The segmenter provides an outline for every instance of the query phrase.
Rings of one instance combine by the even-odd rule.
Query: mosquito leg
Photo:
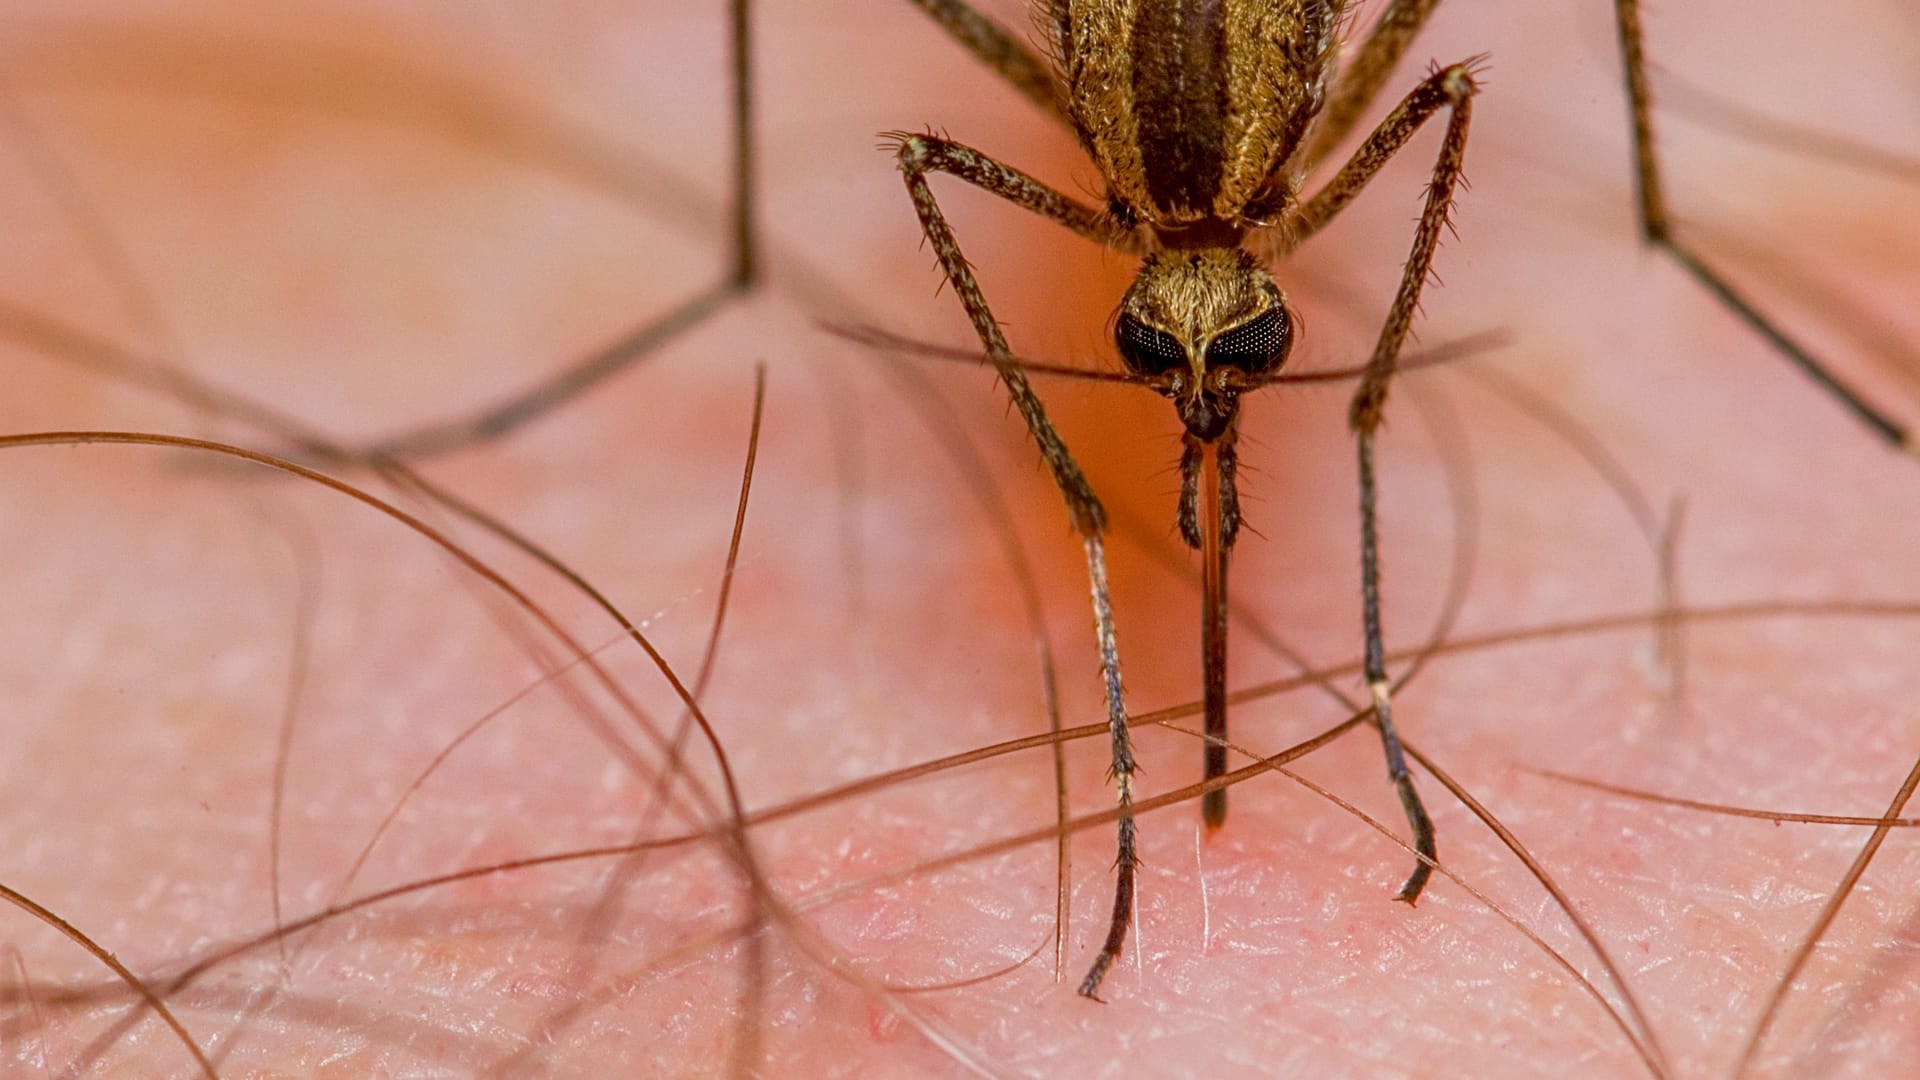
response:
[[[1675,234],[1665,196],[1653,129],[1651,99],[1645,54],[1639,0],[1614,0],[1634,149],[1634,171],[1638,200],[1638,217],[1644,242],[1667,253],[1697,282],[1782,355],[1822,387],[1863,424],[1898,449],[1918,450],[1912,431],[1865,400],[1826,365],[1731,286],[1729,282]]]
[[[471,414],[436,422],[394,435],[345,455],[348,460],[365,461],[424,457],[482,443],[505,435],[561,406],[660,349],[754,287],[759,279],[758,227],[755,206],[756,178],[751,68],[751,0],[728,0],[730,33],[729,71],[732,148],[728,237],[731,263],[721,279],[652,321],[638,327],[492,405]]]
[[[1381,627],[1378,547],[1376,521],[1377,484],[1374,469],[1374,431],[1361,428],[1357,439],[1361,493],[1362,569],[1365,675],[1373,703],[1374,719],[1381,738],[1389,778],[1393,782],[1407,818],[1417,852],[1423,857],[1394,898],[1414,904],[1429,879],[1437,849],[1433,824],[1409,772],[1393,719],[1391,691],[1386,671]]]
[[[980,12],[965,0],[910,0],[968,51],[1041,109],[1066,122],[1067,117],[1061,95],[1052,73],[1052,65],[999,23]]]
[[[422,426],[347,452],[349,461],[374,461],[423,458],[479,444],[504,436],[569,401],[699,325],[743,292],[745,287],[728,280],[709,287],[658,318],[609,343],[507,399],[476,414]]]
[[[1303,244],[1338,215],[1435,112],[1448,107],[1453,113],[1452,125],[1464,130],[1468,99],[1478,90],[1473,78],[1477,59],[1433,72],[1400,102],[1337,173],[1317,194],[1288,208],[1278,229],[1283,242],[1282,256]],[[1410,307],[1393,337],[1393,351],[1386,360],[1390,375],[1400,343],[1413,314]],[[1370,365],[1380,362],[1378,351]]]
[[[1026,424],[1067,503],[1074,526],[1083,537],[1097,537],[1105,531],[1104,512],[1021,371],[928,184],[929,173],[947,173],[1092,240],[1128,251],[1130,234],[1117,230],[1107,215],[1069,198],[972,148],[930,135],[898,134],[897,159],[925,235],[1007,390]]]
[[[1137,865],[1136,826],[1132,813],[1131,781],[1136,769],[1131,749],[1103,545],[1099,533],[1084,536],[1104,694],[1108,705],[1112,760],[1110,771],[1116,790],[1116,800],[1119,811],[1115,865],[1116,879],[1115,897],[1105,941],[1078,988],[1079,995],[1099,1001],[1098,988],[1106,972],[1120,955],[1131,922]]]
[[[1317,126],[1302,150],[1295,157],[1295,163],[1308,167],[1324,159],[1353,129],[1377,97],[1386,80],[1441,0],[1394,0],[1381,14],[1364,43],[1343,67],[1328,96]]]
[[[927,173],[946,173],[1015,204],[1085,238],[1125,253],[1138,254],[1142,250],[1134,233],[1116,224],[1106,211],[1093,208],[1061,194],[1037,180],[971,147],[932,135],[897,133],[888,136],[897,142],[897,157],[930,242],[940,251],[933,222],[938,222],[938,232],[950,246],[953,238],[924,180]],[[993,327],[991,340],[986,329],[979,329],[983,341],[991,350],[996,339],[1010,360],[1011,356],[995,324],[989,320],[985,325]],[[965,305],[978,330],[982,325],[972,302]],[[1019,368],[1009,365],[1002,373],[1020,376]],[[943,269],[948,267],[944,253],[941,257]]]
[[[1427,883],[1436,849],[1432,823],[1408,771],[1392,715],[1391,685],[1386,669],[1381,620],[1380,579],[1376,510],[1378,490],[1374,462],[1374,442],[1399,354],[1410,327],[1461,176],[1475,84],[1469,64],[1457,64],[1435,73],[1408,95],[1326,187],[1295,213],[1290,234],[1298,241],[1311,235],[1344,207],[1427,118],[1445,105],[1451,117],[1428,187],[1425,204],[1398,290],[1351,405],[1349,422],[1356,435],[1359,467],[1365,676],[1373,699],[1375,722],[1381,736],[1390,779],[1394,782],[1410,825],[1416,849],[1423,857],[1395,898],[1413,903]]]
[[[732,143],[730,217],[733,264],[730,283],[736,292],[744,292],[757,285],[759,278],[757,211],[757,171],[752,73],[752,0],[729,0],[729,61]]]
[[[929,186],[929,173],[948,173],[1094,240],[1117,241],[1106,215],[1078,203],[968,147],[929,136],[899,136],[897,159],[926,237],[1048,467],[1085,546],[1104,693],[1111,734],[1112,774],[1119,810],[1115,898],[1107,938],[1078,991],[1095,998],[1103,975],[1120,953],[1131,921],[1136,857],[1131,785],[1134,769],[1102,538],[1106,528],[1105,510],[1067,450],[1023,372],[1015,366],[1010,349]]]

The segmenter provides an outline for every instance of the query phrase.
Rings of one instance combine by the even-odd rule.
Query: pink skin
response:
[[[9,36],[8,87],[146,290],[143,313],[53,199],[16,133],[0,152],[8,227],[3,296],[185,366],[347,439],[371,437],[493,398],[713,280],[723,157],[718,3],[675,0],[542,15],[527,5],[336,5],[308,27],[277,26],[238,2],[157,23],[64,22]],[[1034,644],[995,531],[892,375],[928,379],[986,460],[1036,568],[1069,726],[1100,718],[1080,560],[1055,496],[987,372],[883,357],[819,330],[826,316],[960,345],[971,339],[935,277],[877,130],[933,124],[1075,192],[1094,182],[1072,145],[900,3],[773,9],[760,24],[771,286],[582,401],[502,443],[434,462],[432,475],[545,542],[616,599],[691,681],[707,635],[745,446],[754,364],[768,364],[767,421],[732,611],[707,705],[748,806],[766,808],[888,769],[1046,729]],[[271,926],[270,785],[308,575],[307,668],[288,765],[279,890],[288,920],[325,905],[378,820],[437,751],[540,672],[490,593],[417,536],[336,494],[144,448],[11,449],[0,483],[7,744],[0,881],[57,910],[149,978]],[[1437,877],[1416,910],[1389,902],[1411,857],[1341,809],[1272,774],[1237,788],[1226,828],[1203,838],[1191,804],[1146,814],[1139,926],[1097,1006],[1071,993],[1105,926],[1111,826],[1078,837],[1063,970],[1053,969],[1051,843],[912,874],[922,861],[1049,826],[1051,767],[1030,750],[753,830],[759,866],[801,927],[767,930],[758,1043],[770,1074],[1248,1074],[1633,1075],[1645,1068],[1619,1029],[1547,956],[1453,881]],[[1751,618],[1688,626],[1685,696],[1662,696],[1648,627],[1439,658],[1397,699],[1403,729],[1517,832],[1572,897],[1631,985],[1675,1075],[1723,1075],[1866,830],[1740,821],[1598,795],[1522,772],[1535,765],[1706,800],[1835,813],[1880,813],[1920,748],[1911,617]],[[1497,328],[1513,343],[1489,359],[1590,428],[1661,509],[1686,495],[1679,582],[1686,603],[1920,598],[1920,469],[1864,432],[1664,262],[1635,248],[1607,10],[1596,0],[1571,19],[1528,4],[1444,10],[1392,86],[1410,87],[1418,64],[1492,52],[1461,206],[1420,331],[1429,344]],[[226,1075],[720,1074],[739,1039],[743,881],[711,844],[646,862],[604,935],[584,929],[606,862],[466,881],[351,916],[218,968],[174,1004]],[[1459,371],[1413,375],[1397,390],[1385,451],[1385,568],[1391,645],[1424,641],[1446,590],[1455,525],[1423,402],[1449,401],[1472,442],[1480,552],[1456,638],[1652,608],[1652,555],[1621,503],[1567,445]],[[1887,402],[1907,402],[1874,343],[1915,341],[1911,188],[1745,145],[1668,116],[1678,202],[1722,236],[1796,253],[1809,286],[1750,268],[1743,279]],[[518,856],[680,831],[567,697],[542,690],[480,732],[414,798],[351,892]],[[1236,597],[1317,663],[1346,663],[1359,645],[1352,452],[1341,391],[1279,389],[1248,403],[1249,535],[1235,555]],[[1120,522],[1112,566],[1132,709],[1185,703],[1197,690],[1194,570],[1168,573],[1176,421],[1148,394],[1046,380],[1041,391]],[[1651,45],[1668,69],[1808,122],[1893,144],[1911,118],[1892,0],[1757,26],[1732,2],[1659,6]],[[1763,1074],[1899,1071],[1920,1047],[1911,838],[1896,830],[1790,996],[1756,1063]],[[1020,350],[1112,369],[1103,328],[1129,264],[945,182],[936,187]],[[1402,258],[1434,143],[1426,137],[1280,279],[1309,326],[1294,365],[1337,368],[1363,356]],[[21,913],[6,920],[0,1055],[10,1076],[57,1072],[123,1013],[131,997],[77,949]],[[4,431],[110,427],[273,440],[10,344]],[[1445,863],[1598,980],[1602,972],[1524,870],[1424,772]],[[553,153],[503,150],[500,101],[570,118],[617,169],[646,154],[688,180],[695,205],[596,190]],[[1394,830],[1404,829],[1370,737],[1356,732],[1299,767]],[[1345,716],[1321,691],[1237,707],[1235,739],[1270,754]],[[474,543],[592,647],[614,637],[609,621],[494,542]],[[112,1075],[188,1075],[192,1060],[151,1018],[109,1050]],[[1189,737],[1140,730],[1144,795],[1191,783],[1200,757]],[[675,701],[635,648],[601,654],[659,726]],[[1068,750],[1074,813],[1108,808],[1103,739]],[[1234,641],[1235,686],[1290,673],[1243,628]],[[934,994],[877,991],[981,976],[1041,950],[1008,976]],[[690,746],[702,798],[721,805],[710,752]],[[456,87],[367,81],[381,61]],[[576,673],[621,738],[645,741]],[[825,907],[807,898],[883,874]],[[823,279],[859,309],[824,307]]]

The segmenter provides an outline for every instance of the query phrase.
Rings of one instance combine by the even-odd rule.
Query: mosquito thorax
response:
[[[1284,362],[1292,342],[1292,319],[1279,286],[1251,254],[1236,247],[1153,253],[1144,260],[1134,282],[1122,299],[1115,325],[1115,342],[1126,367],[1173,401],[1190,435],[1205,442],[1217,439],[1230,427],[1240,393],[1263,384]]]

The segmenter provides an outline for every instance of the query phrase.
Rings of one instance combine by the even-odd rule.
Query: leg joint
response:
[[[1436,73],[1435,80],[1451,102],[1457,105],[1476,95],[1481,87],[1477,77],[1485,68],[1486,57],[1482,55],[1447,66]]]
[[[906,132],[895,132],[885,135],[886,139],[893,144],[897,163],[901,169],[911,175],[918,175],[938,168],[944,156],[945,141],[929,135]]]

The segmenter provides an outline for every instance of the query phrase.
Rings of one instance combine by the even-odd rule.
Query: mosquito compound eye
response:
[[[1129,370],[1141,375],[1162,375],[1185,368],[1187,364],[1186,352],[1177,339],[1170,334],[1152,327],[1129,315],[1121,314],[1116,327],[1116,343],[1120,353]]]
[[[1258,374],[1272,371],[1284,360],[1290,346],[1291,320],[1284,306],[1275,305],[1252,319],[1215,337],[1207,348],[1205,359],[1209,369],[1233,368],[1249,373]]]

